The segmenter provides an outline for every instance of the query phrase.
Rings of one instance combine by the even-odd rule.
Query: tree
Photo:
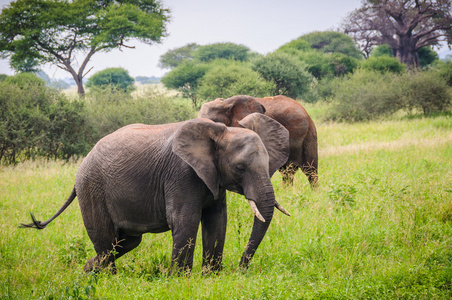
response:
[[[397,57],[401,62],[411,67],[419,67],[420,63],[418,55],[418,51],[423,47],[437,45],[441,42],[445,42],[450,46],[452,42],[452,0],[435,1],[431,0],[405,0],[401,1],[389,0],[365,0],[361,7],[352,12],[344,21],[342,25],[344,32],[352,36],[362,49],[366,56],[369,56],[373,47],[377,45],[388,44],[392,50],[393,56]]]
[[[264,79],[275,83],[275,88],[271,95],[285,95],[292,98],[302,97],[309,89],[313,79],[312,75],[306,70],[306,65],[296,57],[283,52],[274,52],[276,53],[269,54],[255,61],[252,68],[256,71],[261,74]]]
[[[239,61],[247,61],[251,55],[251,50],[247,47],[243,45],[239,45],[232,43],[228,42],[226,43],[218,43],[202,46],[199,47],[194,53],[194,57],[200,61],[204,62],[208,62],[217,59],[231,59]]]
[[[103,70],[96,73],[88,79],[86,86],[89,87],[95,87],[93,86],[102,87],[111,86],[117,89],[124,91],[125,92],[134,90],[134,84],[135,80],[129,75],[128,71],[122,68],[108,68]]]
[[[279,49],[292,48],[306,52],[307,51],[314,49],[324,53],[341,53],[345,55],[350,56],[357,59],[362,59],[362,55],[359,49],[355,43],[350,37],[343,33],[334,31],[317,31],[307,34],[303,35],[296,39],[280,47]]]
[[[247,64],[240,62],[228,61],[229,63],[220,62],[212,66],[201,80],[199,84],[198,92],[200,98],[210,101],[219,98],[228,98],[237,95],[244,94],[256,97],[262,97],[269,96],[275,88],[275,83],[267,81],[257,72],[252,70]]]
[[[169,19],[169,10],[162,7],[158,0],[77,0],[70,1],[58,0],[51,1],[41,0],[31,1],[27,0],[16,0],[2,10],[0,17],[0,53],[2,58],[9,57],[11,66],[17,70],[24,68],[32,69],[41,64],[49,63],[54,64],[71,74],[78,87],[79,95],[84,95],[83,81],[88,63],[94,54],[101,52],[107,52],[116,48],[134,48],[126,44],[133,39],[149,44],[159,43],[162,37],[166,36],[166,26]],[[79,65],[77,61],[77,55],[84,56]]]
[[[160,56],[159,63],[159,67],[162,68],[171,69],[178,66],[186,60],[192,60],[194,52],[199,46],[195,43],[190,43],[186,45],[175,49],[170,50],[164,54]]]
[[[182,92],[183,96],[187,97],[191,99],[194,107],[198,106],[197,105],[197,91],[201,80],[210,68],[209,64],[203,63],[196,63],[190,60],[187,60],[166,74],[161,80],[165,87],[172,89],[176,89]]]

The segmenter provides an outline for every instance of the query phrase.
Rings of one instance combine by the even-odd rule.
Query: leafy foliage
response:
[[[199,90],[199,98],[207,100],[213,100],[217,98],[227,98],[236,95],[244,94],[256,97],[263,97],[272,93],[275,89],[275,84],[264,79],[258,72],[254,71],[245,64],[238,62],[221,61],[218,63],[213,65],[201,80]]]
[[[94,75],[89,78],[85,86],[89,88],[94,87],[104,87],[102,88],[110,87],[121,90],[126,92],[129,91],[129,92],[135,89],[134,85],[135,79],[129,75],[128,71],[122,68],[108,68],[94,74]]]
[[[364,69],[370,70],[377,71],[382,73],[389,72],[400,74],[405,71],[405,65],[401,63],[398,59],[384,55],[382,56],[373,56],[361,62],[360,66]]]
[[[393,77],[388,73],[382,73],[374,71],[363,70],[359,70],[349,76],[338,80],[338,85],[333,96],[333,105],[329,113],[329,118],[336,120],[355,121],[361,121],[368,120],[385,115],[389,115],[402,108],[403,104],[399,93],[393,89]]]
[[[330,31],[324,32],[315,32],[304,35],[280,47],[277,51],[285,52],[296,56],[307,65],[308,71],[316,78],[320,80],[324,78],[330,79],[336,77],[352,72],[358,66],[358,62],[362,56],[351,38],[342,33]]]
[[[33,70],[38,65],[49,63],[55,64],[70,73],[78,86],[79,95],[84,93],[82,80],[85,74],[85,69],[92,56],[98,52],[107,51],[120,47],[130,47],[126,44],[134,38],[148,44],[157,43],[166,35],[166,27],[169,17],[169,11],[161,6],[160,2],[152,0],[116,1],[79,0],[69,1],[39,1],[15,0],[2,10],[0,17],[0,52],[3,58],[10,57],[12,66],[17,70]],[[85,55],[78,67],[74,65],[77,55]]]
[[[53,89],[46,86],[44,81],[29,73],[25,73],[9,77],[0,84],[0,162],[8,164],[16,163],[21,160],[41,156],[49,158],[63,158],[67,159],[72,156],[85,154],[88,146],[86,138],[87,130],[83,113],[85,103],[77,101],[68,101],[65,96]]]
[[[362,55],[352,39],[345,34],[339,32],[333,31],[317,31],[307,34],[303,35],[296,39],[284,45],[279,48],[281,50],[294,49],[306,52],[313,50],[316,50],[323,53],[341,53],[347,56],[352,57],[356,59],[362,59]]]
[[[379,72],[372,70],[360,69],[353,74],[336,82],[337,86],[333,93],[333,98],[331,110],[328,114],[329,118],[337,120],[354,121],[363,121],[391,115],[397,111],[403,109],[409,112],[421,112],[425,115],[430,115],[434,113],[449,111],[452,100],[452,95],[445,79],[443,78],[435,71],[393,73],[383,72]],[[379,59],[384,57],[376,57]]]
[[[445,80],[436,74],[429,72],[416,72],[414,73],[407,73],[399,80],[398,84],[404,87],[403,95],[408,109],[417,109],[422,111],[424,115],[429,115],[440,112],[444,112],[451,108],[452,100],[452,95]]]
[[[191,60],[194,58],[194,54],[195,50],[200,46],[195,43],[190,43],[185,46],[170,50],[164,54],[160,56],[159,63],[159,67],[162,68],[171,69],[176,67],[183,63],[186,60]]]
[[[272,95],[285,95],[292,98],[298,98],[307,93],[310,88],[313,79],[311,74],[306,69],[306,65],[296,57],[282,52],[276,52],[256,60],[251,68],[261,74],[264,79],[275,84],[275,88],[271,94]]]
[[[174,89],[178,90],[182,92],[184,97],[191,99],[195,107],[197,106],[198,96],[198,89],[201,81],[204,76],[210,68],[210,65],[205,63],[199,63],[192,61],[187,60],[181,64],[177,67],[173,69],[164,76],[161,81],[167,88]]]
[[[217,59],[228,59],[240,61],[246,61],[250,58],[251,54],[251,50],[247,47],[243,45],[239,45],[232,43],[217,43],[203,46],[199,46],[193,54],[194,58],[202,62],[208,62]]]
[[[92,88],[85,98],[86,103],[85,118],[88,125],[92,129],[89,138],[90,145],[94,145],[97,141],[106,135],[122,127],[132,123],[159,124],[177,122],[189,119],[194,118],[196,115],[190,103],[177,101],[169,98],[156,88],[152,87],[148,87],[141,91],[139,95],[134,96],[127,92],[107,90],[100,88]]]

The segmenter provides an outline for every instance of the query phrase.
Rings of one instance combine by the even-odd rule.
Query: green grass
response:
[[[79,162],[26,162],[14,167],[1,167],[0,175],[0,299],[400,299],[451,299],[452,292],[452,119],[446,115],[433,118],[414,118],[354,124],[318,124],[320,160],[320,187],[316,190],[311,190],[303,174],[297,173],[293,187],[282,186],[280,174],[275,174],[273,181],[277,199],[293,216],[288,217],[276,211],[273,221],[248,270],[244,273],[237,267],[250,233],[253,215],[243,197],[230,193],[228,197],[228,224],[223,271],[218,275],[201,275],[201,236],[198,239],[192,276],[169,276],[171,248],[170,233],[145,235],[139,247],[117,261],[118,274],[85,274],[82,270],[86,260],[95,254],[83,226],[77,201],[43,231],[19,229],[17,224],[29,221],[30,210],[41,220],[48,219],[60,206],[70,193]]]

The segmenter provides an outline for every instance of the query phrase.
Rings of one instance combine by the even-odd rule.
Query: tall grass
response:
[[[357,124],[318,124],[320,159],[320,187],[312,191],[304,175],[298,172],[293,186],[284,186],[278,173],[273,179],[277,200],[293,215],[289,217],[276,212],[268,232],[246,272],[239,270],[238,264],[251,230],[253,216],[243,197],[232,193],[228,193],[228,222],[223,271],[217,275],[203,275],[201,268],[202,243],[199,235],[195,255],[194,269],[191,276],[170,277],[169,272],[172,242],[170,233],[145,235],[139,247],[118,260],[118,273],[85,274],[82,270],[86,260],[95,254],[86,234],[76,202],[43,231],[19,229],[17,224],[29,221],[28,211],[32,211],[40,220],[49,218],[59,207],[70,193],[79,161],[69,163],[40,161],[22,163],[15,167],[1,167],[0,175],[0,298],[11,299],[323,299],[450,299],[452,295],[452,123],[451,117],[442,116],[435,118],[416,118]]]

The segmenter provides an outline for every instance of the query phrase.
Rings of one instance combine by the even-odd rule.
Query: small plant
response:
[[[72,286],[71,287],[67,286],[65,292],[65,296],[69,299],[83,300],[92,299],[96,299],[95,295],[96,293],[96,288],[98,281],[96,273],[90,273],[88,282],[86,285],[82,285],[78,282],[74,282]]]
[[[330,200],[337,206],[342,208],[343,207],[350,208],[354,206],[355,206],[355,194],[357,193],[357,189],[353,186],[345,184],[341,184],[337,186],[336,185],[332,185],[330,190],[327,193]]]

